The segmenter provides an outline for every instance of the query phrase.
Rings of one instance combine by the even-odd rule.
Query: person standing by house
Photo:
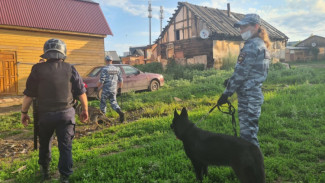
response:
[[[271,44],[266,30],[261,25],[261,21],[259,15],[255,14],[248,14],[233,26],[240,29],[241,36],[245,43],[239,54],[233,75],[226,82],[226,88],[222,95],[219,99],[217,104],[220,105],[225,104],[230,96],[236,91],[238,98],[238,112],[240,128],[240,137],[254,144],[259,147],[257,135],[259,127],[258,126],[258,121],[261,111],[261,106],[264,100],[263,94],[261,88],[262,84],[266,79],[268,71],[270,59],[270,55],[267,49]]]
[[[72,139],[74,138],[75,128],[75,111],[73,107],[74,102],[73,96],[78,96],[83,108],[83,110],[80,116],[80,120],[84,122],[88,120],[88,104],[85,87],[84,87],[82,79],[74,67],[64,61],[66,57],[66,46],[64,42],[58,39],[50,39],[44,43],[44,53],[41,57],[48,60],[41,64],[35,64],[32,69],[26,83],[26,88],[24,91],[24,97],[21,112],[21,121],[24,126],[27,126],[30,121],[30,119],[27,113],[32,101],[33,97],[36,97],[38,101],[39,139],[40,146],[39,149],[39,162],[44,181],[45,180],[50,179],[49,172],[49,164],[51,160],[51,143],[53,138],[52,136],[55,130],[58,140],[58,146],[60,153],[58,167],[60,174],[60,182],[68,182],[69,176],[73,173],[72,168]]]
[[[113,110],[114,110],[119,114],[120,118],[120,122],[124,122],[124,114],[121,110],[120,106],[118,104],[116,99],[117,89],[120,88],[122,89],[123,84],[123,80],[121,70],[117,67],[113,65],[112,64],[112,58],[109,56],[105,56],[105,61],[107,65],[103,68],[101,72],[100,79],[97,84],[98,88],[102,86],[102,93],[100,103],[100,109],[105,115],[106,113],[106,108],[107,110],[106,101],[108,99]],[[120,89],[119,92],[121,91]]]

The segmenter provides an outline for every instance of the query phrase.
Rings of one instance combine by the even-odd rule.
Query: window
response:
[[[102,68],[103,67],[99,67],[95,68],[86,76],[91,77],[95,77],[101,72]]]
[[[180,30],[176,30],[176,40],[180,40]]]
[[[140,73],[139,72],[139,71],[133,67],[129,66],[122,66],[124,71],[126,75],[131,75]]]

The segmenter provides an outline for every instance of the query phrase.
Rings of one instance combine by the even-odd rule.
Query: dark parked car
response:
[[[129,65],[123,64],[112,64],[115,66],[119,67],[122,73],[123,81],[122,93],[133,91],[145,90],[154,91],[159,89],[159,87],[164,85],[164,80],[163,75],[160,74],[150,73],[143,72]],[[102,90],[102,89],[97,87],[97,83],[99,80],[101,71],[104,66],[97,66],[99,67],[95,67],[84,77],[83,78],[87,91],[87,96],[89,97],[93,97],[100,98]]]

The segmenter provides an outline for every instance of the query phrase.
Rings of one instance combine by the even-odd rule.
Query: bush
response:
[[[150,63],[142,65],[137,65],[133,66],[144,72],[160,73],[163,73],[163,68],[161,63],[157,62],[152,62],[154,63]]]
[[[193,72],[197,71],[197,72],[206,70],[204,64],[199,64],[183,65],[177,64],[174,59],[170,60],[169,60],[165,70],[163,70],[163,67],[161,63],[157,62],[141,65],[137,65],[133,66],[144,72],[148,72],[157,73],[163,74],[166,81],[168,81],[176,79],[183,79],[192,80],[193,78]]]
[[[278,63],[271,63],[269,67],[269,70],[272,70],[270,71],[275,70],[283,70],[287,68],[280,62],[276,62]]]
[[[181,65],[176,63],[175,60],[169,60],[164,73],[168,75],[170,79],[183,79],[192,80],[193,78],[193,72],[197,71],[201,71],[205,70],[204,64],[199,64],[185,65]]]

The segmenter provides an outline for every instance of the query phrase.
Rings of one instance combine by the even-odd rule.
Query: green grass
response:
[[[20,120],[16,120],[20,118],[20,113],[16,112],[9,115],[1,115],[0,118],[0,131],[2,132],[6,131],[10,131],[12,129],[21,129],[25,127],[20,123]]]
[[[111,127],[82,138],[75,140],[73,145],[74,173],[71,177],[71,182],[171,182],[181,182],[188,183],[195,182],[195,175],[190,161],[186,156],[180,141],[176,139],[170,128],[174,108],[179,110],[184,106],[188,107],[190,120],[195,122],[200,120],[216,102],[223,90],[222,84],[224,79],[229,77],[232,71],[224,71],[188,69],[186,78],[166,80],[166,86],[156,92],[131,93],[124,95],[122,107],[129,113],[138,114],[139,119],[131,123]],[[325,182],[325,98],[324,71],[320,69],[323,62],[311,63],[294,63],[291,70],[276,68],[270,70],[268,79],[263,86],[265,100],[262,108],[262,112],[259,123],[260,130],[258,136],[264,157],[267,182],[302,182],[321,183]],[[39,167],[37,163],[38,157],[37,152],[33,152],[12,162],[8,159],[0,162],[0,181],[12,179],[16,182],[37,182],[40,178],[38,171]],[[215,110],[198,127],[219,133],[232,134],[231,118]],[[239,182],[231,169],[226,167],[210,167],[208,176],[204,178],[204,183],[217,182]],[[10,131],[19,131],[23,127],[16,123],[19,119],[18,113],[13,115],[1,118],[15,127]],[[53,146],[53,156],[51,164],[51,174],[57,173],[58,153],[58,148]],[[24,170],[15,174],[10,173],[25,165],[28,167]],[[1,124],[1,133],[9,129],[8,125]],[[230,98],[237,109],[236,96]],[[92,101],[89,105],[98,106],[98,101]],[[117,117],[113,111],[109,110],[108,115]],[[174,97],[181,99],[180,103],[175,101]],[[118,101],[122,100],[118,96]]]

